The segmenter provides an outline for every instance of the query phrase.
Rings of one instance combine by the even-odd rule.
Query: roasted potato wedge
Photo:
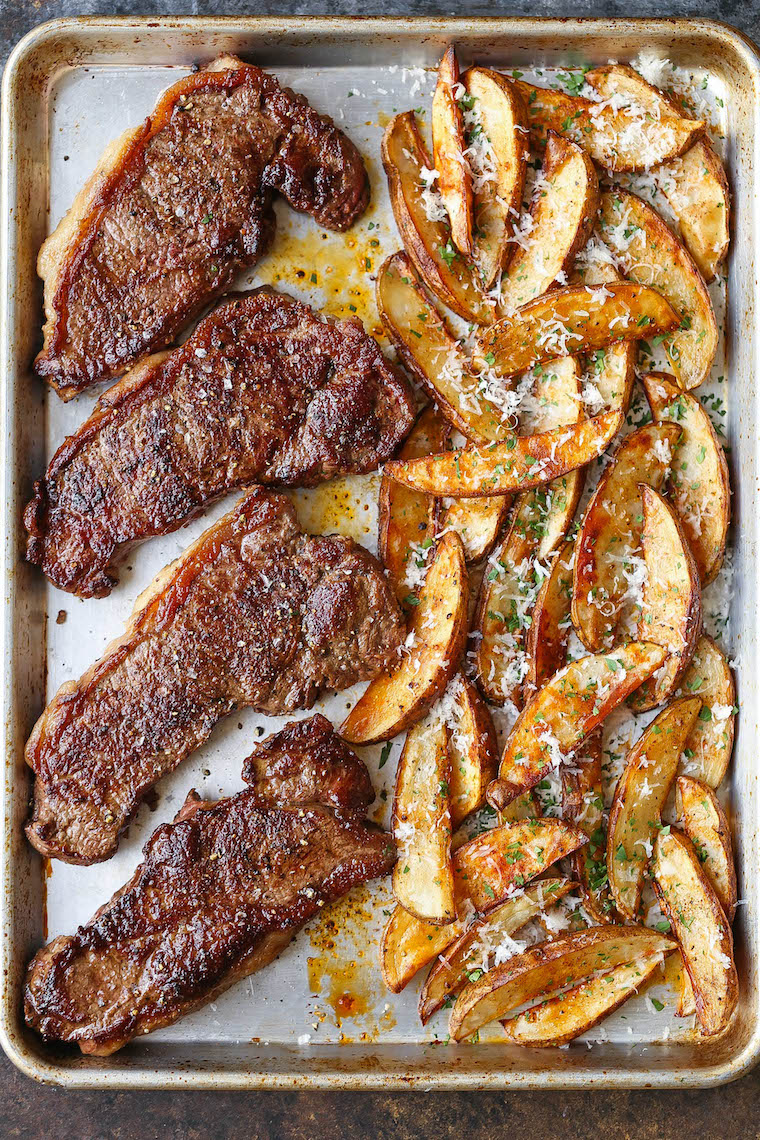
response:
[[[459,498],[475,498],[523,491],[555,480],[569,472],[585,466],[603,452],[619,430],[622,414],[617,409],[571,426],[558,428],[531,436],[515,437],[505,441],[447,452],[416,460],[390,460],[385,467],[385,472],[392,478],[411,488],[429,494]]]
[[[698,120],[682,119],[663,123],[649,114],[648,109],[631,103],[628,107],[617,107],[606,102],[598,103],[580,96],[572,96],[556,90],[541,88],[518,80],[517,86],[527,106],[531,138],[534,146],[541,146],[550,130],[564,135],[586,149],[594,160],[610,172],[633,172],[645,170],[682,154],[705,134],[705,123]]]
[[[571,620],[570,614],[572,593],[574,546],[574,540],[568,540],[555,555],[549,574],[542,582],[536,598],[527,634],[525,647],[527,667],[524,684],[524,691],[528,699],[538,690],[565,664]]]
[[[439,64],[438,79],[432,102],[432,130],[434,165],[439,174],[438,187],[450,220],[452,240],[459,251],[468,257],[472,252],[472,183],[469,165],[464,153],[466,148],[461,110],[454,95],[454,89],[459,83],[459,68],[454,48],[450,45]]]
[[[448,421],[468,439],[478,442],[504,438],[512,435],[512,427],[505,423],[499,410],[483,396],[481,379],[473,372],[466,357],[422,287],[410,260],[405,253],[399,252],[387,259],[379,270],[376,288],[378,313],[389,337],[409,371],[418,378]]]
[[[686,697],[672,703],[651,723],[628,754],[624,770],[618,781],[609,818],[607,850],[607,866],[610,889],[618,912],[626,921],[637,921],[644,876],[648,866],[654,840],[661,823],[661,813],[674,780],[685,741],[697,717],[701,704],[700,699]]]
[[[452,832],[465,818],[485,804],[488,784],[495,777],[498,757],[496,733],[487,707],[470,681],[461,676],[452,691],[453,707],[452,716],[446,719],[450,729],[448,743],[450,766],[449,782],[451,823]]]
[[[535,364],[570,355],[596,350],[619,340],[640,340],[651,335],[668,333],[677,328],[680,319],[673,307],[660,293],[644,285],[625,282],[596,287],[570,285],[554,289],[522,306],[514,315],[500,319],[478,335],[473,359],[476,367],[487,367],[498,376],[509,376],[523,372]]]
[[[346,719],[340,731],[344,739],[352,744],[367,744],[389,739],[420,720],[443,691],[457,670],[467,637],[469,592],[467,572],[461,542],[456,534],[447,534],[439,542],[411,618],[410,636],[399,662],[391,671],[374,678]]]
[[[730,927],[717,896],[702,868],[691,841],[674,827],[668,833],[660,832],[655,843],[652,868],[655,888],[661,907],[670,920],[672,930],[679,942],[694,991],[697,1018],[704,1036],[719,1034],[730,1021],[738,999],[738,981],[733,952],[733,941]]]
[[[654,643],[632,642],[605,653],[583,658],[567,666],[554,675],[525,707],[508,738],[500,763],[499,778],[488,788],[488,800],[498,811],[524,792],[535,786],[545,773],[560,766],[604,720],[608,714],[624,700],[661,666],[667,655],[665,648]]]
[[[443,207],[439,210],[431,189],[422,176],[432,170],[430,159],[418,130],[414,114],[410,111],[395,116],[386,129],[382,144],[382,159],[388,182],[392,209],[406,252],[419,274],[439,300],[465,319],[486,324],[493,320],[494,308],[480,288],[475,271],[466,260],[461,257],[452,241],[450,226]]]
[[[644,683],[632,699],[633,706],[640,710],[652,708],[668,699],[676,691],[681,678],[693,655],[700,635],[702,623],[702,609],[699,573],[682,525],[672,507],[652,487],[641,485],[643,511],[642,548],[647,573],[642,588],[642,607],[638,630],[639,638],[653,641],[667,648],[668,656],[656,676]]]
[[[583,748],[561,772],[562,800],[562,818],[582,828],[589,838],[589,843],[570,857],[570,865],[581,886],[586,910],[596,923],[603,924],[615,921],[615,909],[609,890],[606,860],[606,847],[607,831],[604,814],[604,800],[602,782],[603,749],[601,729],[597,729],[586,741]]]
[[[636,560],[639,552],[642,525],[641,484],[645,482],[659,490],[665,485],[673,452],[680,437],[680,428],[674,424],[664,423],[641,427],[627,436],[618,449],[613,461],[605,470],[588,505],[576,539],[572,607],[573,623],[583,644],[594,653],[613,643],[628,599],[636,603],[639,577]]]
[[[422,1025],[471,979],[485,971],[481,965],[484,957],[488,958],[488,948],[510,938],[522,927],[538,915],[547,906],[556,902],[576,886],[570,879],[543,879],[526,888],[524,892],[493,908],[488,914],[473,921],[456,941],[433,964],[420,994],[418,1009]]]
[[[607,925],[575,932],[532,947],[497,967],[463,989],[452,1010],[449,1035],[457,1042],[471,1037],[481,1026],[503,1017],[529,1001],[545,997],[567,986],[570,981],[581,981],[601,969],[607,971],[617,966],[664,954],[676,948],[674,941],[644,928]]]
[[[383,474],[380,487],[378,507],[378,551],[398,600],[408,614],[417,600],[415,594],[417,580],[424,574],[435,539],[437,507],[435,498],[410,490]],[[435,407],[429,407],[421,413],[399,454],[400,458],[414,458],[439,451],[445,446],[449,431],[448,425]]]
[[[533,195],[529,227],[522,243],[517,246],[502,280],[500,308],[506,315],[550,289],[560,274],[565,281],[577,253],[587,240],[594,225],[600,204],[599,182],[593,163],[586,152],[574,143],[553,132],[549,132],[541,171]]]
[[[708,377],[717,350],[718,338],[717,325],[709,294],[694,261],[657,212],[631,192],[618,187],[602,193],[600,219],[602,237],[614,254],[627,279],[656,289],[678,315],[677,331],[664,340],[664,345],[681,387],[688,390],[697,387]],[[651,325],[643,330],[647,339],[650,333],[660,335],[664,330]]]
[[[717,896],[729,922],[734,919],[737,901],[737,886],[730,830],[724,811],[713,790],[707,785],[690,777],[679,776],[676,781],[676,811],[687,835],[692,842],[703,869]]]
[[[474,173],[473,206],[475,228],[473,238],[473,257],[485,290],[491,289],[508,263],[513,246],[509,240],[513,232],[513,219],[520,214],[528,158],[527,115],[522,99],[511,81],[495,71],[480,67],[471,67],[461,78],[471,107],[464,112],[465,123],[469,128],[469,163]]]
[[[653,372],[642,379],[654,420],[658,422],[671,421],[678,424],[682,433],[674,449],[669,482],[674,505],[683,525],[698,567],[703,586],[714,579],[723,561],[730,515],[730,488],[728,468],[724,452],[709,416],[698,399],[682,391],[670,376]]]
[[[653,954],[633,962],[621,964],[608,972],[594,977],[547,1001],[542,1001],[512,1018],[501,1022],[510,1041],[516,1044],[538,1047],[560,1046],[571,1041],[592,1028],[627,1001],[655,973],[664,959],[662,954]]]
[[[714,789],[720,785],[726,773],[733,748],[736,695],[732,672],[724,655],[712,639],[704,635],[699,640],[692,660],[682,680],[681,691],[687,695],[699,696],[703,704],[702,711],[686,742],[683,774],[695,777]]]
[[[450,529],[459,534],[464,548],[466,561],[470,563],[480,562],[492,549],[507,518],[512,500],[512,496],[494,496],[468,499],[452,499],[444,508],[439,529],[443,533]]]
[[[441,719],[430,716],[410,728],[398,765],[393,813],[393,832],[399,857],[393,872],[393,891],[399,903],[409,912],[426,923],[443,926],[456,918],[451,857],[451,824],[449,790],[451,766],[448,747],[448,729]]]

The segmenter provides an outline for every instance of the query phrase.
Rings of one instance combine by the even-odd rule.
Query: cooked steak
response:
[[[404,377],[391,367],[359,322],[329,323],[294,298],[265,289],[231,297],[203,320],[183,347],[151,357],[106,393],[88,420],[59,448],[23,517],[29,534],[27,555],[57,586],[83,596],[106,596],[115,580],[109,566],[121,546],[178,528],[210,501],[236,487],[255,482],[309,486],[335,475],[370,471],[389,458],[411,427],[414,415],[413,397]]]
[[[393,659],[404,635],[403,619],[377,560],[345,537],[308,537],[299,530],[291,503],[283,496],[255,489],[213,526],[143,594],[126,631],[78,681],[65,683],[37,722],[26,748],[26,760],[36,774],[33,814],[26,831],[31,842],[43,855],[83,864],[104,860],[114,853],[120,834],[151,787],[205,740],[218,720],[236,708],[251,706],[270,715],[310,707],[321,691],[342,689],[378,673]]]
[[[276,191],[323,226],[344,231],[364,210],[368,200],[368,178],[359,152],[329,118],[319,115],[301,96],[281,87],[272,76],[229,55],[168,88],[150,117],[110,145],[64,219],[41,249],[37,269],[45,284],[45,341],[34,367],[66,400],[92,383],[117,375],[152,351],[165,345],[208,301],[226,291],[237,270],[256,262],[269,244],[275,225],[271,194]]]
[[[161,825],[146,844],[143,862],[130,881],[74,935],[58,937],[36,955],[29,967],[25,995],[25,1020],[48,1040],[77,1042],[84,1053],[108,1055],[133,1038],[172,1023],[272,960],[309,918],[357,884],[390,871],[396,858],[391,837],[367,824],[362,815],[374,795],[365,766],[339,740],[323,717],[290,726],[257,752],[256,771],[267,792],[262,799],[255,788],[212,804],[202,802],[192,792],[174,823]],[[313,734],[318,755],[315,767],[326,776],[330,788],[322,795],[318,779],[299,788],[297,781],[280,781],[290,736],[296,743],[294,765],[309,764],[309,735]],[[266,770],[269,755],[278,771]]]

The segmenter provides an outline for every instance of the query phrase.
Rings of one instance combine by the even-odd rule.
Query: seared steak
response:
[[[347,229],[366,207],[369,181],[359,152],[329,118],[319,115],[301,96],[281,87],[271,75],[232,56],[221,57],[208,67],[180,80],[164,93],[149,119],[111,144],[65,218],[41,249],[37,269],[45,284],[45,341],[34,367],[66,400],[92,383],[117,375],[152,351],[165,345],[208,301],[226,291],[237,270],[256,262],[269,244],[275,225],[271,193],[278,190],[292,206],[313,216],[320,225],[337,230]]]
[[[309,918],[357,884],[390,871],[396,858],[391,837],[367,824],[362,815],[374,795],[365,766],[337,737],[323,717],[317,717],[298,725],[290,725],[257,753],[256,771],[267,792],[260,796],[258,786],[216,803],[204,803],[192,792],[174,823],[161,825],[146,844],[143,862],[130,881],[74,935],[58,937],[36,955],[29,967],[25,995],[25,1020],[47,1039],[78,1043],[84,1053],[108,1055],[133,1038],[169,1024],[212,999],[236,981],[271,962]],[[293,766],[309,763],[309,738],[312,734],[319,754],[314,770],[323,773],[328,787],[323,795],[318,779],[299,789],[297,781],[279,779],[292,738],[297,740]],[[266,768],[270,756],[278,771]]]
[[[292,505],[285,497],[255,489],[209,530],[144,593],[126,631],[79,680],[64,684],[37,722],[26,748],[26,760],[36,775],[33,814],[26,831],[31,842],[43,855],[83,864],[104,860],[114,853],[120,834],[151,787],[207,739],[216,722],[234,709],[249,706],[271,715],[309,707],[323,690],[339,690],[377,674],[393,660],[404,635],[403,619],[377,560],[345,537],[308,537],[299,530]]]
[[[27,556],[59,587],[84,596],[106,596],[116,578],[108,569],[121,546],[178,528],[213,499],[234,488],[254,482],[309,486],[335,475],[370,471],[392,455],[414,421],[413,397],[405,379],[386,362],[381,350],[357,322],[330,323],[293,298],[266,289],[231,297],[203,320],[185,345],[140,364],[102,398],[92,415],[58,450],[23,517],[29,534]]]

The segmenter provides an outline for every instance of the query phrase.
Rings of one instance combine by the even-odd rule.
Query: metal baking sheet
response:
[[[758,395],[753,386],[759,346],[753,289],[758,220],[753,191],[758,129],[760,70],[754,46],[732,29],[702,21],[382,20],[188,18],[175,20],[83,19],[45,24],[21,42],[8,63],[3,90],[3,210],[5,256],[1,286],[5,616],[3,621],[5,766],[2,793],[2,1044],[15,1063],[35,1078],[76,1087],[531,1088],[703,1086],[733,1079],[753,1064],[760,1048],[760,997],[758,993],[758,799],[754,768],[758,728],[757,499]],[[377,937],[390,901],[387,884],[363,887],[307,927],[278,961],[186,1019],[105,1060],[43,1046],[21,1023],[21,988],[25,964],[42,941],[82,923],[132,873],[147,835],[172,816],[191,786],[211,798],[240,789],[240,766],[254,739],[284,722],[247,712],[229,718],[206,745],[160,786],[156,809],[142,808],[113,860],[90,868],[43,864],[22,836],[31,781],[23,762],[23,744],[40,709],[63,681],[79,675],[122,628],[136,597],[152,576],[234,501],[233,495],[187,528],[136,549],[109,600],[81,601],[50,587],[22,561],[21,509],[53,448],[89,413],[95,394],[64,405],[29,374],[39,335],[42,299],[33,264],[41,241],[62,215],[109,140],[149,112],[161,90],[193,66],[231,50],[269,69],[344,127],[366,156],[372,181],[372,206],[346,239],[278,207],[278,235],[271,253],[236,284],[271,282],[340,317],[354,311],[380,336],[369,275],[399,245],[378,160],[381,132],[394,110],[429,106],[432,68],[448,42],[456,42],[463,59],[523,70],[630,60],[643,48],[703,75],[722,131],[734,197],[733,231],[740,235],[730,258],[724,365],[734,498],[732,636],[728,647],[737,665],[741,711],[729,791],[737,848],[741,906],[735,927],[741,986],[740,1010],[726,1037],[697,1046],[690,1031],[672,1017],[672,1003],[659,1015],[640,997],[570,1050],[522,1050],[502,1044],[497,1031],[482,1034],[479,1045],[447,1047],[445,1015],[422,1030],[416,1016],[416,984],[397,997],[384,991],[377,963]],[[375,547],[377,475],[294,494],[301,521],[311,531],[339,531]],[[395,764],[378,769],[379,749],[363,749],[379,792],[389,789]],[[318,705],[337,724],[356,695],[348,691]],[[375,817],[387,822],[386,805],[378,798]]]

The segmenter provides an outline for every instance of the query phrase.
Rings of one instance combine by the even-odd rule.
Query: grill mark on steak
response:
[[[84,597],[107,595],[117,578],[109,569],[120,549],[144,538],[175,530],[218,496],[249,483],[310,486],[336,475],[370,471],[391,456],[414,422],[413,396],[404,377],[388,364],[376,343],[356,321],[326,322],[300,301],[266,288],[230,298],[204,319],[184,346],[145,361],[105,394],[88,420],[58,449],[23,516],[28,533],[27,556],[56,586]]]
[[[373,795],[367,770],[321,716],[288,727],[255,751],[258,786],[213,804],[202,802],[193,791],[173,823],[161,825],[144,846],[144,860],[129,882],[72,936],[61,936],[39,951],[29,966],[25,991],[25,1020],[47,1040],[77,1042],[84,1053],[106,1055],[122,1047],[132,1038],[167,1025],[209,1001],[238,980],[270,962],[314,913],[358,884],[390,871],[396,858],[391,837],[369,825],[362,816]],[[313,781],[281,780],[292,747],[292,768],[311,763],[310,739],[314,746]]]
[[[33,845],[46,856],[84,864],[105,860],[117,849],[118,837],[150,789],[208,737],[216,723],[234,709],[249,706],[272,716],[311,706],[322,691],[342,689],[376,675],[393,660],[405,634],[402,616],[377,560],[349,539],[336,536],[310,537],[299,530],[292,504],[286,498],[257,488],[195,542],[175,564],[163,571],[143,595],[124,635],[79,680],[63,685],[35,725],[24,755],[36,775],[33,813],[26,832]]]
[[[238,269],[254,264],[266,249],[276,228],[271,195],[276,191],[323,226],[342,232],[365,210],[370,192],[367,174],[358,150],[328,117],[319,115],[303,97],[281,87],[274,77],[231,56],[221,57],[208,67],[180,80],[164,93],[151,116],[110,145],[64,219],[39,252],[38,271],[45,284],[44,344],[34,368],[66,400],[94,382],[114,377],[157,348],[165,346],[208,301],[225,293]]]

